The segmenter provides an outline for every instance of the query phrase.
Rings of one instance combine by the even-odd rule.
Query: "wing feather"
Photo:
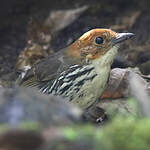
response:
[[[45,83],[45,82],[53,80],[56,78],[57,74],[60,69],[62,65],[62,62],[58,59],[60,58],[55,56],[57,55],[54,55],[50,56],[42,60],[38,63],[36,64],[30,69],[19,83],[19,85],[30,87],[38,87]]]

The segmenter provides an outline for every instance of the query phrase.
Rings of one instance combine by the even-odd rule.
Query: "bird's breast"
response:
[[[92,105],[101,94],[103,90],[105,87],[108,77],[109,72],[108,69],[103,68],[101,71],[98,71],[94,65],[90,64],[91,65],[75,65],[71,66],[66,70],[61,73],[53,83],[51,86],[47,84],[47,85],[40,89],[44,93],[50,94],[51,93],[55,95],[60,95],[66,97],[67,97],[71,100],[70,101],[78,105],[83,108],[87,108],[88,106]]]
[[[93,80],[89,80],[85,82],[84,83],[78,92],[72,100],[73,103],[77,104],[84,109],[88,108],[90,106],[94,104],[92,103],[95,103],[101,95],[105,88],[107,83],[110,71],[110,67],[105,67],[101,70],[97,71],[98,70],[94,67],[95,68],[91,71],[91,75],[96,75],[91,79]]]

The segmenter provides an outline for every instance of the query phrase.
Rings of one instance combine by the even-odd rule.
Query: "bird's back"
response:
[[[58,72],[62,72],[61,71],[65,65],[64,64],[63,60],[60,59],[63,53],[63,51],[60,51],[56,53],[44,59],[43,59],[39,62],[34,65],[33,66],[25,75],[21,80],[19,84],[19,85],[29,87],[35,87],[39,88],[40,87],[48,81],[51,82],[57,77]]]

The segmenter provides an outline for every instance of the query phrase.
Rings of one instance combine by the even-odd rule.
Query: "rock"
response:
[[[80,122],[81,120],[81,114],[82,114],[80,109],[73,105],[69,104],[62,98],[54,96],[49,95],[51,96],[44,95],[32,89],[27,89],[23,88],[19,87],[21,88],[6,89],[2,88],[0,90],[0,98],[1,96],[0,103],[0,125],[6,125],[11,128],[21,128],[21,126],[29,126],[33,124],[33,128],[38,126],[42,127],[57,126],[55,125],[60,126],[72,124],[75,122]]]
[[[138,66],[140,70],[143,74],[148,75],[150,74],[150,60],[146,62],[139,65]]]

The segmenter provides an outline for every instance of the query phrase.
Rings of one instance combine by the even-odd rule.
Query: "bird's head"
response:
[[[77,40],[71,45],[69,46],[68,50],[68,54],[73,56],[74,57],[81,59],[96,60],[94,59],[100,58],[105,55],[108,51],[111,51],[113,47],[118,45],[121,42],[126,40],[130,38],[135,34],[131,33],[117,33],[113,31],[110,29],[94,29],[85,33]]]

